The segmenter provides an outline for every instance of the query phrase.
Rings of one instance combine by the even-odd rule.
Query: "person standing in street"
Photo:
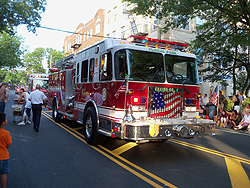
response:
[[[1,186],[2,188],[6,188],[7,180],[7,174],[10,173],[10,164],[9,153],[7,149],[9,148],[12,142],[11,137],[9,131],[8,131],[3,128],[6,124],[7,126],[7,121],[6,114],[2,112],[0,112],[0,170],[1,182]]]
[[[4,82],[3,82],[1,87],[0,90],[0,112],[4,112],[5,108],[5,104],[7,103],[8,97],[8,92],[6,86],[7,88],[7,84]]]
[[[38,83],[36,86],[36,90],[30,93],[29,99],[31,102],[32,111],[33,115],[32,120],[33,120],[34,128],[36,131],[37,132],[39,132],[39,128],[41,115],[42,109],[42,104],[44,104],[46,109],[46,98],[45,94],[41,91],[40,90],[40,86]]]
[[[28,100],[29,96],[29,93],[24,91],[24,88],[21,88],[20,91],[21,92],[20,97],[18,100],[18,102],[19,104],[24,97],[25,101],[25,104],[23,116],[22,122],[21,122],[17,125],[21,126],[19,125],[25,125],[26,116],[28,116],[28,119],[27,124],[31,124],[30,118],[31,114],[30,111],[31,113],[31,101]]]
[[[222,91],[219,91],[219,108],[223,108],[222,109],[224,108],[224,103],[226,99],[222,93]]]

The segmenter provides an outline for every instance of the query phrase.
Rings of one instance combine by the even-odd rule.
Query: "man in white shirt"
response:
[[[207,98],[207,94],[204,94],[204,96],[202,100],[203,100],[203,107],[205,108],[209,101],[208,96]]]
[[[29,101],[30,99],[32,106],[33,118],[34,130],[35,128],[36,132],[39,132],[39,128],[41,115],[42,109],[42,104],[44,104],[46,109],[46,98],[47,98],[44,93],[40,91],[40,86],[38,83],[36,86],[36,90],[32,92],[31,93],[29,97]]]

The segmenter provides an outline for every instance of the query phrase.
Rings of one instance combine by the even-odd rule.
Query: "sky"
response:
[[[41,13],[42,19],[40,23],[42,27],[46,27],[63,30],[74,32],[80,23],[86,23],[92,19],[96,13],[99,8],[105,8],[105,0],[91,0],[93,1],[85,0],[47,0],[46,10],[42,15]],[[17,31],[19,36],[23,36],[25,39],[24,45],[28,47],[28,52],[33,52],[35,48],[41,47],[46,48],[51,48],[62,51],[63,49],[63,43],[66,36],[70,36],[72,34],[68,33],[62,32],[44,29],[42,28],[37,28],[36,33],[28,32],[26,25],[22,25],[17,27]],[[45,69],[46,67],[45,62],[44,67]]]

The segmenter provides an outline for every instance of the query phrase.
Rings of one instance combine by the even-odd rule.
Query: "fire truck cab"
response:
[[[126,40],[110,39],[106,39],[80,52],[75,55],[71,55],[58,62],[55,66],[62,67],[60,71],[51,74],[49,78],[49,93],[48,106],[53,110],[53,119],[58,122],[63,118],[74,120],[83,126],[86,141],[90,144],[98,144],[103,139],[103,135],[113,137],[140,142],[147,142],[153,140],[164,140],[177,137],[190,138],[198,136],[215,135],[215,125],[212,120],[198,118],[199,98],[199,86],[196,56],[187,51],[188,46],[185,44],[142,37],[135,36],[131,36]]]

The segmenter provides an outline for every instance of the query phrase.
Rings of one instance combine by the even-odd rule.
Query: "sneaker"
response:
[[[23,122],[18,123],[18,126],[22,126],[26,124],[22,121]]]
[[[31,120],[30,122],[29,120],[25,123],[30,124],[31,124]]]

